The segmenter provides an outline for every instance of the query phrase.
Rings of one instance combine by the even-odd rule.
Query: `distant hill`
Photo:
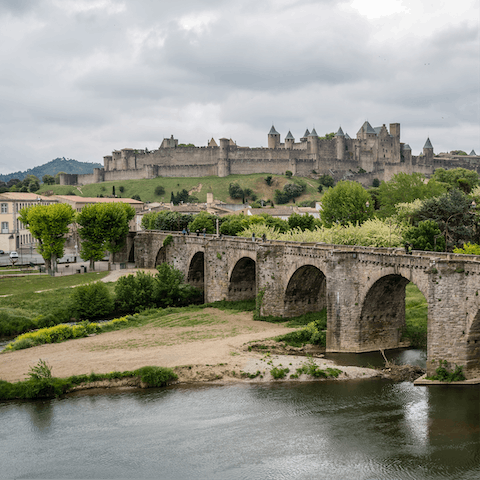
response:
[[[62,172],[76,174],[86,174],[93,173],[93,168],[101,168],[104,166],[98,163],[81,162],[71,159],[57,158],[43,165],[32,168],[22,172],[18,171],[10,174],[0,175],[0,181],[7,182],[11,179],[17,178],[17,179],[22,180],[29,174],[35,175],[41,181],[43,176],[47,174],[53,176],[55,176],[58,172]]]

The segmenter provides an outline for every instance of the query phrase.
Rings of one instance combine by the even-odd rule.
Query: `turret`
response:
[[[301,142],[307,142],[307,139],[310,134],[309,130],[307,128],[304,134],[300,139]]]
[[[401,161],[407,163],[407,164],[411,164],[412,160],[412,152],[411,147],[407,144],[402,144],[401,149]]]
[[[345,136],[343,131],[341,127],[340,127],[335,135],[336,147],[336,155],[338,160],[344,160],[345,152]]]
[[[476,152],[472,149],[470,153],[469,152],[469,156],[477,156]]]
[[[423,154],[426,160],[432,160],[433,158],[434,153],[433,151],[433,147],[431,143],[429,138],[428,137],[423,148]]]
[[[218,177],[227,177],[230,173],[230,168],[228,156],[229,146],[230,140],[226,138],[220,138],[220,152],[218,162]]]
[[[314,127],[312,131],[307,138],[308,146],[310,153],[314,154],[318,154],[318,135],[315,129]]]
[[[294,137],[293,136],[290,131],[289,131],[286,137],[285,138],[285,149],[293,149],[293,145],[295,141]]]
[[[273,125],[272,125],[271,129],[268,135],[268,148],[273,149],[278,147],[280,143],[280,135],[275,129]]]

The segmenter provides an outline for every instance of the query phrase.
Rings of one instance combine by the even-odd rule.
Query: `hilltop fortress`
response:
[[[315,130],[305,132],[297,143],[289,130],[283,142],[273,126],[268,134],[268,148],[239,147],[231,139],[221,138],[218,145],[213,137],[206,147],[183,146],[172,136],[164,139],[158,150],[151,151],[126,148],[104,157],[104,167],[95,169],[92,175],[60,174],[60,185],[88,184],[109,181],[162,177],[191,177],[214,176],[225,177],[231,174],[244,174],[259,173],[284,174],[287,170],[298,176],[308,176],[312,174],[330,174],[337,180],[344,178],[351,178],[370,186],[373,179],[388,180],[395,174],[401,172],[409,173],[418,172],[430,175],[437,168],[450,168],[463,167],[480,172],[480,158],[473,150],[468,156],[442,154],[435,156],[431,142],[427,139],[421,155],[413,156],[409,145],[400,141],[400,123],[394,123],[374,128],[366,121],[358,131],[355,138],[351,138],[340,127],[333,138],[320,138]]]

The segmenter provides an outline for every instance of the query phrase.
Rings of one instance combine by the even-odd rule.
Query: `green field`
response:
[[[131,180],[126,180],[87,185],[81,187],[53,185],[42,185],[38,193],[40,194],[51,191],[58,195],[74,194],[87,197],[107,196],[112,195],[113,185],[117,196],[129,198],[138,194],[143,202],[170,202],[171,192],[175,194],[183,189],[185,189],[198,198],[200,202],[204,203],[208,192],[214,192],[214,199],[229,203],[241,203],[241,199],[234,200],[229,197],[228,188],[230,183],[237,182],[243,188],[249,188],[257,195],[258,199],[273,200],[275,189],[282,189],[285,184],[302,180],[306,182],[307,186],[306,192],[296,199],[297,203],[306,200],[311,201],[321,199],[317,189],[320,182],[310,178],[294,177],[290,179],[282,175],[271,175],[273,179],[271,187],[266,184],[265,179],[269,174],[253,174],[249,175],[232,175],[222,178],[216,176],[202,177],[158,177],[153,179]],[[154,195],[155,188],[160,185],[164,187],[165,193],[160,196]],[[120,193],[120,186],[124,191]]]

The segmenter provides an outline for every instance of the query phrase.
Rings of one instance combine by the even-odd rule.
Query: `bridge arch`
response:
[[[468,333],[466,351],[466,360],[465,371],[469,377],[473,378],[476,377],[480,377],[480,309],[474,318],[472,323],[470,326]]]
[[[391,349],[400,347],[405,324],[405,316],[406,286],[412,281],[398,273],[391,273],[378,278],[374,283],[369,285],[361,307],[358,336],[358,344],[363,351],[377,350],[380,348]]]
[[[242,256],[235,264],[229,277],[228,297],[231,301],[251,299],[255,298],[256,294],[256,261],[248,256]]]
[[[155,261],[155,268],[158,264],[159,265],[166,262],[166,247],[164,246],[162,246],[157,253]]]
[[[205,255],[203,251],[199,251],[194,253],[190,260],[189,265],[187,277],[187,282],[193,286],[203,291],[204,291],[205,267]]]
[[[284,316],[289,317],[301,315],[308,312],[320,311],[327,306],[326,299],[326,292],[327,284],[325,275],[318,267],[311,265],[303,265],[297,269],[290,277],[284,295]]]

